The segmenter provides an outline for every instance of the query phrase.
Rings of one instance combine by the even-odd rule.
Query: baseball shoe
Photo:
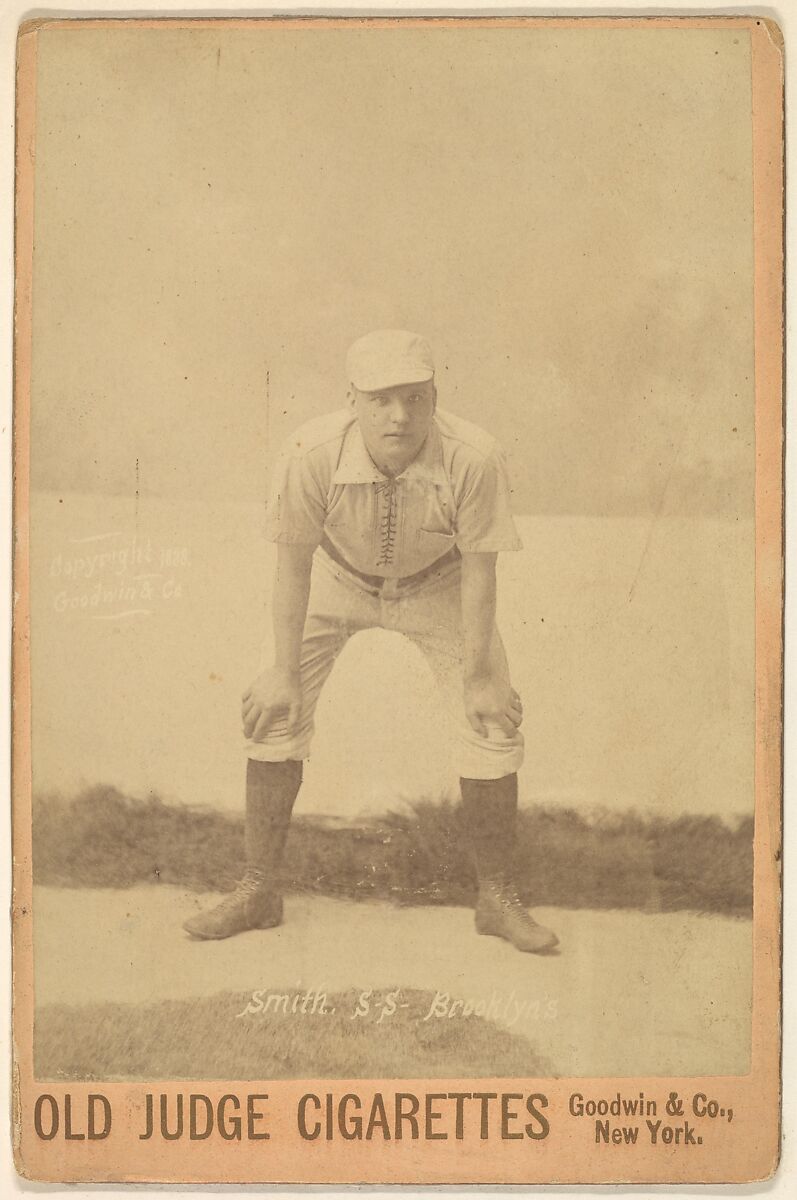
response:
[[[508,941],[520,951],[534,953],[543,953],[551,950],[558,945],[558,938],[554,932],[536,922],[528,912],[520,900],[514,888],[499,881],[481,882],[478,902],[475,911],[475,924],[477,932],[481,934],[500,937]]]
[[[226,938],[247,930],[272,928],[281,924],[283,917],[283,899],[268,886],[265,872],[257,868],[248,868],[232,893],[211,909],[193,916],[184,922],[183,927],[192,937],[205,940]]]

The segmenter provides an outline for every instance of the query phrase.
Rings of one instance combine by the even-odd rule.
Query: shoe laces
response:
[[[242,898],[248,898],[254,896],[262,890],[265,880],[265,873],[261,868],[247,868],[241,879],[237,881],[234,889],[222,903],[232,904],[236,903]]]
[[[520,898],[516,887],[503,881],[492,881],[490,885],[500,905],[505,911],[513,913],[530,921],[531,919],[525,906]]]
[[[525,906],[522,902],[516,889],[513,887],[504,890],[501,899],[502,906],[512,911],[517,912],[528,918],[528,914]]]
[[[250,890],[253,888],[262,886],[266,878],[266,872],[263,868],[255,867],[247,867],[247,868],[240,882],[240,885]]]

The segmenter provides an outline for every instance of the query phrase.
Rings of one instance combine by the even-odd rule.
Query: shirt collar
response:
[[[359,422],[355,419],[345,434],[339,460],[332,482],[338,484],[383,483],[389,478],[381,472],[371,458],[365,445]],[[427,438],[418,455],[396,479],[414,479],[437,484],[446,484],[446,477],[443,461],[441,433],[437,424],[433,419]]]

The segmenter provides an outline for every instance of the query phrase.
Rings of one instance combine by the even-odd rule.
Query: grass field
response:
[[[519,887],[525,903],[580,908],[637,908],[652,911],[688,910],[748,917],[752,910],[752,819],[744,819],[732,828],[712,816],[684,816],[671,820],[642,817],[633,812],[586,817],[571,810],[536,808],[521,810],[515,864]],[[34,800],[33,841],[34,876],[37,883],[85,887],[124,887],[146,881],[175,884],[198,890],[230,890],[244,860],[242,817],[214,810],[166,804],[153,794],[145,798],[127,797],[112,787],[97,786],[70,798],[42,794]],[[401,904],[471,904],[476,883],[459,805],[429,799],[406,810],[353,824],[314,817],[296,817],[287,849],[286,880],[288,889],[349,898],[390,899]]]
[[[475,1014],[457,1021],[423,1020],[434,993],[403,988],[400,999],[409,1003],[379,1023],[375,1009],[367,1018],[353,1018],[360,991],[353,989],[326,997],[327,1013],[297,1015],[276,1010],[241,1017],[250,996],[229,992],[204,998],[139,1005],[108,1003],[76,1006],[52,1005],[37,1011],[35,1027],[35,1071],[37,1079],[128,1080],[367,1078],[498,1076],[539,1077],[550,1073],[550,1065],[537,1055],[527,1040]]]

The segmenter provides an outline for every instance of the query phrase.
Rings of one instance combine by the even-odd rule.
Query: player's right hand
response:
[[[302,694],[299,674],[276,667],[272,667],[258,676],[244,693],[242,699],[242,714],[244,734],[248,738],[255,741],[263,740],[281,718],[285,718],[285,727],[288,734],[295,732],[301,712]]]

